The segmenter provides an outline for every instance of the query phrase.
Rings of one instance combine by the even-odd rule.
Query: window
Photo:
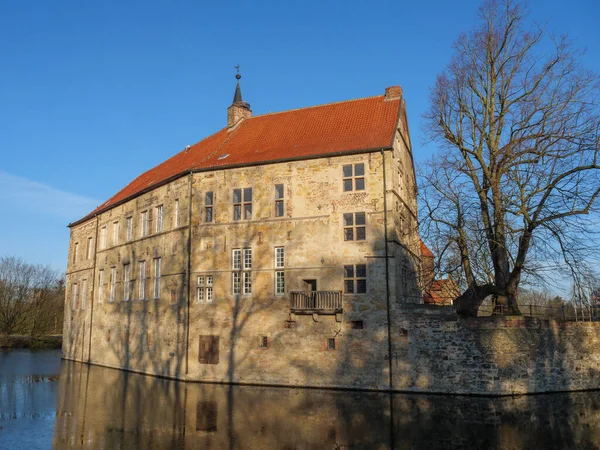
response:
[[[248,220],[252,218],[252,188],[234,189],[233,192],[234,220],[242,220],[240,219]]]
[[[139,299],[143,301],[146,297],[146,262],[144,261],[140,261],[139,264]]]
[[[163,205],[160,205],[156,207],[156,232],[158,233],[163,231],[163,212],[164,210]]]
[[[179,227],[180,223],[180,204],[179,199],[176,199],[175,201],[174,214],[174,228]]]
[[[336,348],[336,342],[335,338],[328,338],[327,341],[327,350],[335,350]]]
[[[366,229],[365,225],[366,221],[366,216],[365,212],[359,212],[355,213],[343,213],[344,229],[344,241],[350,241],[354,240],[358,241],[366,239]]]
[[[141,229],[141,237],[146,237],[148,234],[148,228],[149,222],[148,211],[145,211],[141,213],[141,220],[142,224]]]
[[[364,167],[364,163],[355,164],[343,165],[343,191],[351,191],[355,190],[357,191],[366,189],[365,188]]]
[[[275,184],[275,217],[284,217],[284,184]]]
[[[100,241],[100,245],[101,249],[105,249],[107,245],[107,227],[105,226],[101,228]]]
[[[114,222],[113,223],[113,245],[118,245],[119,241],[119,223],[120,222],[116,221]]]
[[[206,192],[205,197],[205,223],[209,223],[213,222],[213,192]]]
[[[127,242],[128,242],[132,241],[133,237],[133,217],[127,217],[126,220],[126,238]]]
[[[160,297],[160,292],[161,270],[161,259],[160,257],[158,258],[154,258],[153,261],[154,282],[153,286],[154,296],[153,294],[154,299],[159,299]]]
[[[276,274],[276,295],[284,295],[285,293],[285,275],[283,271],[277,271]]]
[[[123,301],[129,301],[130,299],[130,291],[131,281],[130,264],[128,263],[123,265],[124,281],[123,285],[124,289]]]
[[[251,272],[243,272],[243,293],[246,294],[251,294],[252,286]]]
[[[259,337],[259,343],[258,347],[261,348],[268,348],[268,336],[262,335],[260,336]]]
[[[276,259],[275,263],[275,267],[278,268],[283,268],[285,265],[285,252],[284,247],[276,247],[275,250]]]
[[[213,299],[213,275],[200,275],[197,279],[197,301],[200,303],[212,303]]]
[[[344,293],[349,294],[362,294],[366,293],[366,264],[358,264],[356,265],[344,265]]]
[[[355,321],[351,321],[351,329],[364,329],[364,322],[361,320],[353,320]]]
[[[116,278],[116,267],[111,267],[110,287],[109,300],[110,302],[114,302],[115,300]]]
[[[251,269],[252,265],[252,253],[250,248],[244,248],[243,255],[244,253],[244,269]]]
[[[275,270],[275,291],[276,295],[285,295],[285,274],[283,270]],[[284,247],[275,247],[275,265],[276,269],[282,269],[285,264],[285,254]]]
[[[78,286],[75,282],[72,286],[72,309],[75,310],[77,309],[78,305]]]
[[[103,302],[104,290],[104,271],[102,268],[100,271],[99,269],[98,288],[98,303],[102,303]]]
[[[235,294],[240,294],[243,290],[243,294],[251,294],[252,288],[252,279],[251,275],[252,261],[252,252],[250,248],[243,248],[243,269],[242,266],[242,249],[233,249],[232,260],[232,267],[234,271],[232,276],[233,292]]]
[[[73,263],[74,265],[77,261],[78,257],[78,249],[79,245],[77,242],[74,244],[73,259]]]
[[[87,281],[85,278],[83,281],[82,279],[81,298],[81,309],[84,310],[85,310],[86,305],[87,289]]]
[[[88,240],[87,250],[86,259],[90,259],[92,257],[93,251],[93,239],[90,237]]]

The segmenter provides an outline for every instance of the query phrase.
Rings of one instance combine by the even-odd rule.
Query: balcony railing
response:
[[[312,292],[290,291],[291,311],[296,314],[311,314],[315,313],[322,314],[334,314],[343,312],[342,305],[342,291],[316,291]]]

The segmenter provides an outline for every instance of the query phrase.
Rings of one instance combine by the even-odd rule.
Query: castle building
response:
[[[404,303],[421,303],[420,271],[421,255],[417,223],[416,184],[403,92],[399,86],[388,87],[383,95],[255,116],[242,97],[238,78],[234,99],[227,111],[227,126],[144,173],[88,215],[70,224],[70,243],[66,290],[63,355],[67,359],[184,380],[278,385],[390,389],[404,376],[396,356],[409,350],[400,307]]]

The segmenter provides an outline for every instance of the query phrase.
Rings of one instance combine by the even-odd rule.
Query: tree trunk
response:
[[[482,303],[488,296],[494,294],[496,291],[496,286],[489,284],[487,285],[468,288],[464,293],[454,300],[454,304],[455,310],[458,315],[469,317],[477,317],[478,311]]]
[[[517,298],[516,294],[512,293],[508,293],[505,295],[496,295],[493,301],[494,306],[493,310],[492,315],[522,315],[518,307]]]

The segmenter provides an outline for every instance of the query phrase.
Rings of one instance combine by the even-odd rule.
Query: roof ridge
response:
[[[271,112],[249,117],[244,120],[249,120],[266,116],[270,116],[280,114],[302,110],[322,107],[351,102],[371,99],[380,97],[384,97],[384,94],[379,95],[364,97],[359,98],[327,103],[309,106],[291,109],[281,111]]]

